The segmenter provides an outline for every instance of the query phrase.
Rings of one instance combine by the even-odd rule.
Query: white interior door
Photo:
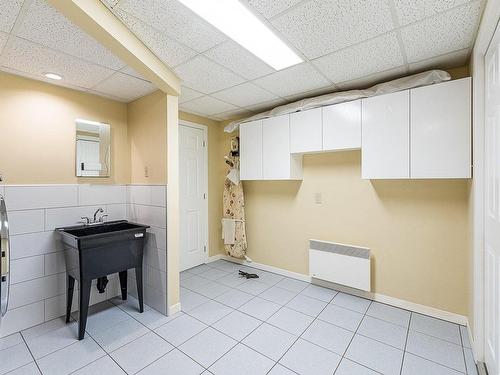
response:
[[[180,267],[181,271],[191,268],[206,262],[207,240],[207,209],[206,205],[207,193],[207,164],[206,141],[206,129],[184,125],[180,125],[179,135],[180,161],[180,241]]]
[[[485,65],[486,76],[485,87],[486,106],[485,111],[485,223],[485,235],[484,239],[485,247],[484,267],[485,287],[485,361],[490,375],[500,375],[500,266],[500,137],[500,32],[498,29],[486,54]]]

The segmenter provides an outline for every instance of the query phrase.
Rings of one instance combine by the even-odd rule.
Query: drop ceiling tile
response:
[[[224,112],[231,111],[238,109],[238,108],[232,105],[211,97],[209,96],[206,96],[184,103],[180,105],[180,109],[187,112],[192,112],[196,114],[207,115],[209,116]]]
[[[176,0],[122,0],[116,7],[140,19],[147,24],[162,32],[166,33],[173,38],[198,52],[202,52],[218,44],[227,39],[225,35],[212,26]]]
[[[182,88],[181,86],[181,93],[179,99],[179,103],[183,103],[203,96],[205,95],[199,92],[183,86]]]
[[[469,47],[473,44],[473,39],[476,31],[480,13],[481,6],[481,2],[474,2],[447,12],[424,20],[401,29],[402,37],[409,63],[416,62]]]
[[[244,107],[274,100],[279,98],[277,96],[251,83],[247,82],[237,86],[223,90],[213,94],[212,96],[224,101],[235,105],[240,107]]]
[[[179,66],[175,70],[183,82],[184,86],[187,86],[192,89],[208,94],[242,83],[244,80],[234,73],[203,56],[200,55]]]
[[[393,79],[400,78],[408,74],[407,66],[402,66],[396,68],[381,72],[376,73],[371,75],[356,79],[340,83],[337,85],[339,90],[336,91],[342,91],[354,89],[363,89],[368,88],[377,84],[389,81]]]
[[[111,95],[115,97],[121,98],[126,101],[132,101],[138,98],[146,95],[156,90],[156,88],[152,83],[132,76],[118,72],[92,88],[92,90],[100,92],[107,95]]]
[[[390,33],[370,40],[314,60],[313,62],[323,74],[324,74],[332,81],[336,83],[347,81],[366,76],[370,74],[387,70],[404,64],[404,60],[400,50],[397,38],[395,33]]]
[[[68,84],[85,88],[90,88],[111,75],[114,71],[76,58],[28,41],[23,39],[14,37],[13,41],[4,50],[0,60],[0,65],[37,76],[43,77],[43,73],[50,72],[59,74],[63,76],[63,80]]]
[[[301,2],[303,0],[275,0],[271,1],[267,0],[247,0],[248,4],[268,19],[277,15],[288,9],[293,6]]]
[[[132,68],[128,66],[127,66],[123,68],[119,71],[121,72],[140,79],[146,80],[142,75],[137,72]]]
[[[237,73],[243,77],[250,80],[263,76],[270,73],[275,72],[275,70],[234,41],[227,41],[205,52],[205,55],[221,65]]]
[[[102,2],[107,6],[111,8],[112,8],[121,0],[101,0],[101,2]]]
[[[24,0],[2,0],[0,3],[0,31],[10,33],[18,16]]]
[[[8,34],[7,34],[0,32],[0,53],[1,55],[2,51],[6,44],[8,39]]]
[[[185,46],[163,33],[163,34],[140,20],[122,11],[117,10],[116,13],[125,25],[162,61],[171,67],[176,66],[184,62],[197,55],[197,52]]]
[[[330,86],[321,88],[289,96],[286,96],[285,98],[287,102],[293,102],[307,98],[310,98],[322,95],[333,92],[334,92],[336,88],[335,84]]]
[[[470,0],[393,0],[394,2],[399,22],[401,26],[409,24],[448,10],[454,7],[472,1]]]
[[[410,64],[410,72],[413,73],[430,69],[446,69],[453,68],[461,66],[466,65],[469,55],[469,49],[462,49],[464,50],[454,51],[454,52],[436,57],[422,61]]]
[[[237,109],[239,110],[229,111],[225,112],[214,115],[221,120],[228,120],[244,118],[249,117],[253,115],[253,112],[251,112],[247,110]]]
[[[279,96],[283,97],[301,93],[307,91],[322,88],[332,84],[310,65],[307,63],[302,63],[266,76],[253,81],[257,85]]]
[[[113,69],[119,69],[126,65],[95,40],[77,27],[44,1],[35,0],[29,7],[24,17],[21,25],[15,34],[18,36],[79,58],[100,65]]]
[[[376,36],[391,30],[394,26],[388,1],[384,0],[353,0],[349,1],[327,0],[320,1],[314,0],[300,5],[280,16],[272,20],[272,24],[299,50],[303,52],[309,59],[316,58]]]

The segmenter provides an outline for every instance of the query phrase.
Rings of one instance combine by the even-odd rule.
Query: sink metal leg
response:
[[[69,323],[71,315],[72,302],[73,298],[74,290],[75,280],[72,276],[68,275],[67,276],[67,296],[66,317],[66,323]]]
[[[84,338],[88,312],[89,303],[91,290],[91,280],[83,280],[83,278],[80,282],[79,305],[79,328],[78,339],[81,340]]]
[[[143,296],[143,276],[142,267],[136,267],[135,270],[136,279],[137,287],[137,293],[138,295],[140,312],[142,313],[144,311]]]
[[[119,273],[119,277],[121,290],[122,300],[127,300],[127,270],[124,271],[120,272]]]

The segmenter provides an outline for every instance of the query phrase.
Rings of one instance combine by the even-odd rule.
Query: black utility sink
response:
[[[143,289],[142,274],[143,252],[147,226],[122,220],[104,223],[58,228],[57,231],[61,234],[65,252],[67,275],[67,300],[66,321],[69,322],[70,318],[75,280],[78,280],[80,286],[79,301],[79,340],[84,338],[92,280],[97,278],[100,291],[104,292],[106,276],[118,272],[120,281],[122,299],[127,300],[127,270],[133,268],[135,271],[139,304],[139,311],[143,313]]]

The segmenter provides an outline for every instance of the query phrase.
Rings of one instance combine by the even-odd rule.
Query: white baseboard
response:
[[[377,293],[367,292],[320,280],[311,278],[310,276],[255,262],[249,262],[227,256],[222,254],[219,254],[209,258],[209,262],[222,259],[236,263],[275,273],[284,276],[311,283],[344,292],[390,305],[396,307],[419,313],[468,327],[469,334],[469,338],[472,344],[471,334],[467,317],[462,315],[419,304]]]
[[[167,316],[171,316],[176,314],[180,312],[181,310],[181,304],[180,302],[175,304],[171,306],[168,306],[167,309]]]

